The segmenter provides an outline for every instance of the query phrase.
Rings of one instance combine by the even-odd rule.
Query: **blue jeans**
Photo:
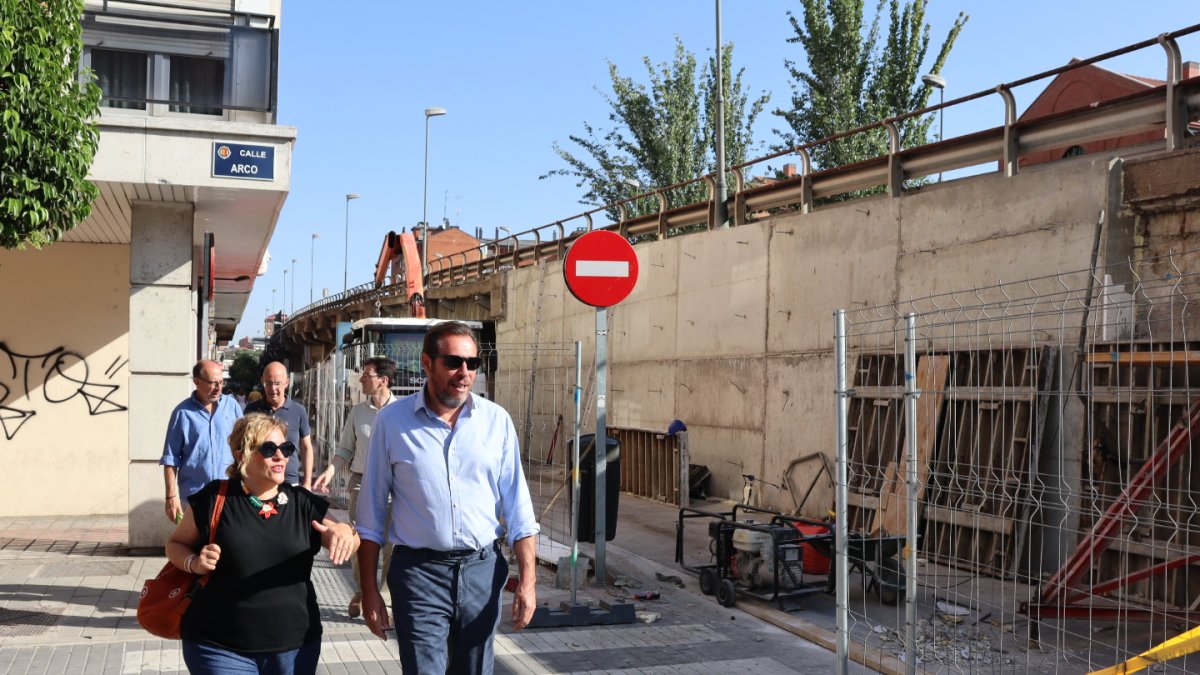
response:
[[[193,675],[221,675],[227,673],[244,673],[266,675],[311,675],[315,674],[321,651],[321,641],[317,640],[304,645],[298,649],[270,654],[251,654],[232,651],[206,644],[184,640],[182,644],[183,657],[189,672]]]
[[[508,575],[508,563],[499,553],[499,543],[494,543],[476,552],[446,553],[396,546],[388,578],[402,670],[406,675],[441,674],[460,675],[491,675],[494,663],[493,638],[500,619],[500,595]]]

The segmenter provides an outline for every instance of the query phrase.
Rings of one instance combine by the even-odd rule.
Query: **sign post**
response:
[[[605,583],[606,504],[607,478],[607,307],[615,305],[625,299],[637,284],[638,262],[633,248],[625,238],[614,232],[601,230],[584,234],[571,247],[566,256],[563,269],[567,287],[578,300],[596,308],[596,336],[595,347],[596,381],[595,482],[595,555],[596,577]]]
[[[593,455],[595,463],[595,500],[594,561],[596,578],[601,585],[607,585],[605,551],[607,528],[607,335],[608,331],[607,308],[624,300],[636,285],[638,270],[637,255],[627,240],[615,232],[600,230],[584,234],[573,243],[563,263],[563,272],[567,287],[578,300],[596,308],[596,335],[595,346],[596,426],[593,445]],[[572,594],[572,604],[565,603],[559,611],[542,608],[537,609],[529,627],[631,623],[636,620],[633,606],[628,603],[614,604],[602,603],[603,611],[597,611],[575,604]],[[575,448],[575,471],[578,475],[580,461],[578,439]],[[577,570],[571,569],[572,584]],[[579,537],[574,535],[573,551]],[[577,516],[572,514],[572,527]]]

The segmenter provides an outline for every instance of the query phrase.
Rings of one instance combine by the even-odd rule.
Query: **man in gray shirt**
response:
[[[331,463],[314,481],[314,491],[327,492],[336,470],[349,468],[349,512],[352,522],[355,517],[363,474],[366,467],[371,429],[380,410],[395,400],[390,391],[391,383],[395,381],[397,374],[397,365],[388,358],[376,357],[365,361],[360,379],[361,390],[367,398],[352,408],[342,429],[336,453]],[[352,559],[356,590],[349,604],[348,615],[354,619],[361,614],[362,596],[361,572],[357,557]],[[385,545],[383,549],[382,587],[385,586],[392,554],[392,545]]]

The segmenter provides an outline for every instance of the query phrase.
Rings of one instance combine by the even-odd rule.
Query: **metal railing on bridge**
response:
[[[1044,72],[812,142],[792,147],[730,167],[735,188],[729,199],[732,225],[742,225],[773,208],[802,213],[811,212],[817,200],[883,188],[892,196],[900,196],[909,185],[933,174],[992,163],[1006,176],[1017,175],[1019,158],[1038,152],[1069,147],[1091,141],[1163,130],[1165,150],[1178,150],[1193,142],[1188,126],[1200,118],[1200,76],[1182,80],[1183,64],[1177,39],[1200,32],[1198,24]],[[715,174],[666,186],[504,237],[431,262],[425,283],[429,290],[480,280],[499,271],[563,258],[568,244],[582,234],[597,229],[613,230],[631,239],[648,235],[659,238],[715,227]],[[1100,102],[1088,107],[1020,121],[1013,92],[1016,88],[1156,45],[1166,54],[1166,81],[1142,92]],[[963,136],[901,149],[898,125],[906,119],[926,115],[995,95],[1002,101],[1003,124]],[[883,129],[890,140],[886,155],[848,165],[815,169],[811,157],[814,148]],[[378,288],[367,284],[301,309],[291,320],[344,303],[370,300],[369,293],[388,295],[404,292],[404,283]],[[794,177],[765,181],[747,178],[751,168],[785,157],[795,157],[801,171]],[[708,200],[674,205],[676,195],[701,182],[707,187]],[[635,206],[652,200],[657,206],[653,213],[631,216]],[[597,225],[596,220],[613,211],[619,214],[617,222]],[[519,242],[531,239],[535,243],[522,247]],[[510,241],[512,245],[503,251],[501,245]]]

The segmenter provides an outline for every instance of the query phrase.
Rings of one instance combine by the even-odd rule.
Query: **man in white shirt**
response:
[[[314,481],[314,491],[327,492],[336,470],[349,468],[350,475],[348,486],[350,519],[354,522],[363,474],[366,468],[371,430],[380,410],[395,400],[390,391],[391,383],[395,381],[397,374],[397,365],[388,358],[376,357],[365,361],[360,380],[361,388],[366,400],[353,406],[342,429],[335,456],[330,464]],[[362,590],[361,573],[358,558],[354,557],[352,562],[356,591],[349,604],[348,615],[356,619],[362,612]],[[385,585],[392,555],[392,546],[383,547],[382,587]]]

